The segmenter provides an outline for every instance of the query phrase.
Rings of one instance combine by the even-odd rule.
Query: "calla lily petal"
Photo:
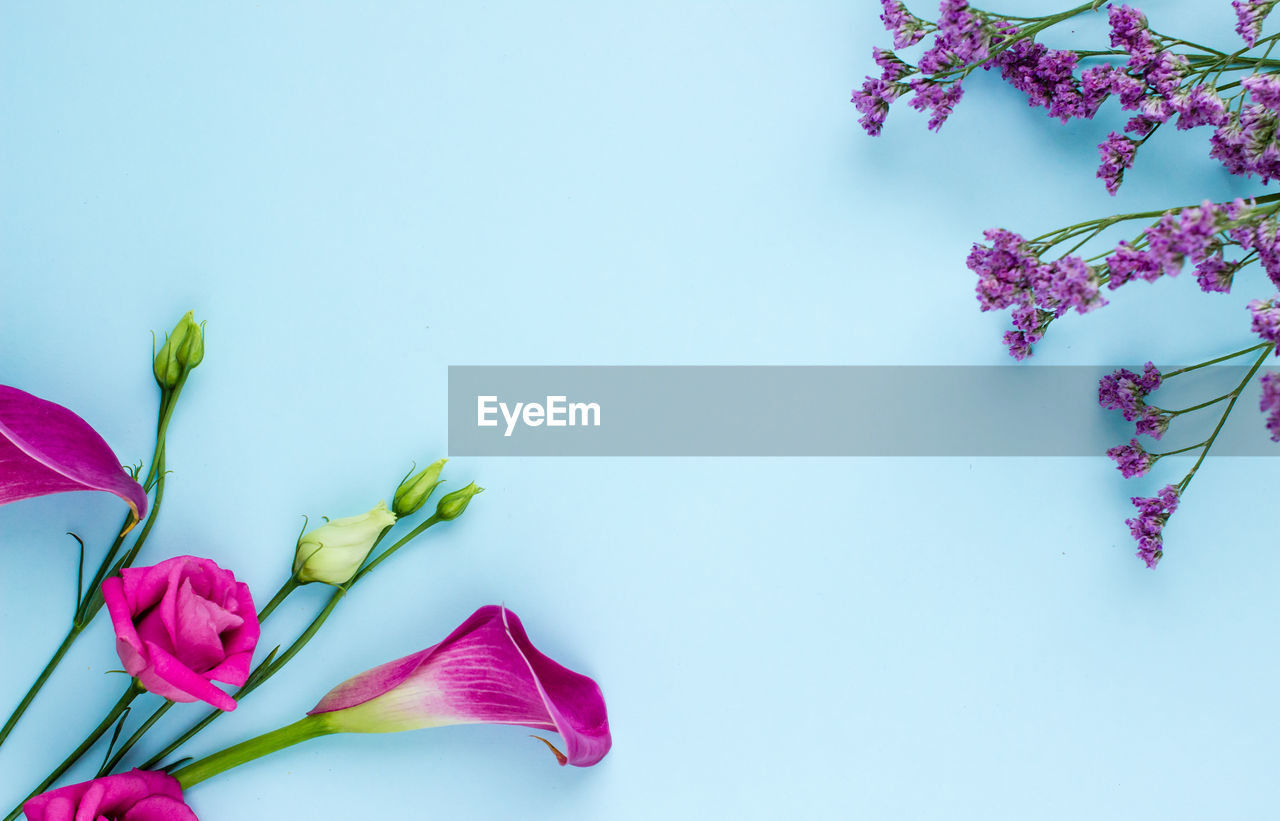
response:
[[[555,662],[534,648],[516,615],[500,606],[481,607],[442,642],[416,654],[376,667],[337,686],[309,714],[325,714],[330,727],[341,732],[387,732],[466,723],[512,724],[561,733],[568,751],[561,762],[587,767],[600,761],[612,745],[603,693],[594,681]]]
[[[69,491],[98,490],[113,493],[129,504],[139,520],[147,510],[147,498],[142,486],[127,473],[109,446],[89,424],[69,409],[12,387],[0,385],[0,504],[38,496]]]

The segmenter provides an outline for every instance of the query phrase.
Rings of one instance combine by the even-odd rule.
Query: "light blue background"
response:
[[[390,495],[403,471],[443,452],[448,364],[982,364],[1002,362],[1002,318],[977,312],[964,256],[983,228],[1002,225],[1031,234],[1106,212],[1177,205],[1257,190],[1205,158],[1207,133],[1158,135],[1114,201],[1093,177],[1096,143],[1123,118],[1112,106],[1096,122],[1060,127],[990,76],[979,76],[940,135],[901,105],[878,141],[862,136],[847,95],[871,68],[870,46],[887,43],[872,0],[835,2],[5,4],[0,27],[0,264],[4,285],[0,379],[77,409],[131,462],[148,456],[154,407],[149,330],[164,331],[189,307],[208,322],[208,352],[171,427],[169,496],[144,560],[197,552],[234,568],[264,602],[285,576],[302,515],[351,515]],[[187,796],[203,820],[375,817],[582,819],[842,817],[936,819],[1260,817],[1274,813],[1277,725],[1275,463],[1216,459],[1202,472],[1169,528],[1166,562],[1153,574],[1131,556],[1127,497],[1177,477],[1174,470],[1128,484],[1100,458],[1067,460],[707,459],[457,459],[447,469],[454,487],[474,478],[488,489],[462,521],[439,529],[354,593],[302,657],[187,749],[198,754],[293,720],[337,680],[437,641],[479,604],[506,602],[546,652],[599,680],[608,698],[616,747],[596,769],[562,769],[519,728],[474,727],[313,741],[196,787]],[[12,705],[59,638],[71,605],[72,528],[100,549],[121,514],[116,499],[76,493],[1,508],[0,705]],[[1107,310],[1057,324],[1037,356],[1044,364],[1195,360],[1248,344],[1243,302],[1263,288],[1257,275],[1229,298],[1201,296],[1189,278],[1121,291]],[[94,724],[123,687],[108,626],[89,630],[0,757],[0,799],[8,806]],[[1235,47],[1229,3],[1147,3],[1155,24]],[[271,623],[264,649],[295,634],[326,594],[308,588]],[[1009,11],[1044,14],[1060,4],[1008,0]],[[183,727],[196,709],[174,710],[161,728]]]

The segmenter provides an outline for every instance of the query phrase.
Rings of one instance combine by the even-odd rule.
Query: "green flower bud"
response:
[[[421,508],[440,483],[439,477],[447,459],[440,459],[414,475],[408,476],[401,482],[394,495],[392,509],[398,519],[414,514]]]
[[[473,482],[465,487],[447,494],[439,501],[435,515],[438,519],[447,521],[455,519],[465,511],[472,497],[485,490]]]
[[[193,369],[201,363],[204,353],[204,338],[203,325],[195,323],[192,312],[188,311],[179,321],[172,332],[167,337],[154,359],[154,374],[159,385],[163,388],[170,389],[175,387],[183,375]]]
[[[351,580],[368,556],[382,531],[396,522],[396,518],[387,508],[383,501],[371,510],[361,515],[333,520],[303,535],[298,541],[293,570],[295,578],[302,583],[319,582],[339,586]]]

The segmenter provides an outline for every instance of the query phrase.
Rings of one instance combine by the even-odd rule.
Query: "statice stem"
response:
[[[1176,376],[1204,368],[1260,350],[1273,347],[1270,343],[1261,343],[1253,346],[1190,366],[1175,369],[1165,372],[1161,376],[1162,380],[1166,381]]]
[[[1173,417],[1197,411],[1211,406],[1217,404],[1233,395],[1229,393],[1184,409],[1163,411]]]
[[[1244,378],[1230,395],[1230,400],[1214,430],[1203,446],[1203,450],[1192,468],[1179,484],[1179,493],[1184,492],[1200,468],[1219,435],[1244,389],[1251,381],[1275,348],[1274,344],[1269,343],[1263,346],[1262,352]]]

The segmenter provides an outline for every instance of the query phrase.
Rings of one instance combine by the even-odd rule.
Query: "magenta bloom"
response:
[[[71,491],[96,490],[114,493],[128,504],[139,520],[147,510],[147,497],[142,487],[123,468],[109,446],[89,424],[69,409],[12,387],[0,386],[0,504],[38,496]]]
[[[182,790],[176,778],[163,772],[145,771],[136,769],[131,772],[108,776],[46,792],[27,801],[23,810],[29,821],[197,821],[197,817],[183,801]]]
[[[261,629],[248,586],[236,581],[233,574],[207,559],[181,555],[151,567],[122,569],[120,577],[107,578],[101,590],[117,636],[117,650],[127,672],[149,691],[176,702],[204,701],[222,710],[234,710],[237,702],[210,682],[215,680],[238,686],[245,684]]]
[[[517,616],[504,608],[490,605],[479,609],[440,643],[415,654],[378,666],[337,686],[322,699],[309,715],[325,714],[330,727],[339,732],[388,732],[469,723],[514,724],[558,733],[564,738],[567,754],[556,753],[561,765],[590,766],[602,760],[612,744],[602,691],[592,679],[568,669],[542,654],[531,644]]]

